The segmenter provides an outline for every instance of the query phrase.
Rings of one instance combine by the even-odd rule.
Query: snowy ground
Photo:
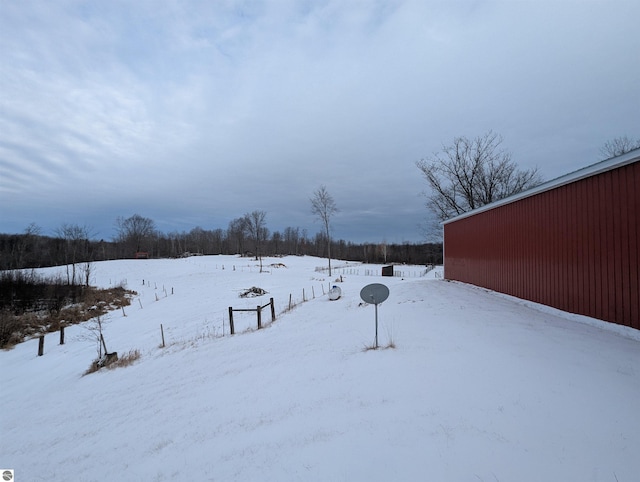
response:
[[[106,287],[124,281],[140,294],[129,307],[106,316],[105,337],[108,349],[122,353],[137,348],[143,355],[134,365],[82,376],[98,352],[90,332],[80,325],[66,330],[66,345],[58,345],[58,334],[47,334],[44,357],[37,357],[37,341],[32,340],[0,353],[1,416],[0,468],[15,469],[15,481],[176,481],[587,481],[636,482],[640,473],[640,332],[557,311],[467,285],[439,280],[437,269],[422,278],[422,267],[400,267],[404,279],[367,276],[381,268],[338,262],[342,284],[313,269],[326,263],[320,259],[291,257],[265,260],[267,273],[259,273],[254,262],[236,257],[214,256],[172,260],[132,260],[95,263],[95,284]],[[391,297],[379,307],[379,342],[396,348],[365,350],[374,340],[374,306],[361,306],[359,292],[368,283],[386,283]],[[236,314],[236,336],[229,336],[228,307],[253,308],[272,297],[276,300],[277,322],[255,332],[255,314]],[[261,298],[240,299],[237,294],[255,285],[270,292]],[[338,283],[344,296],[333,302],[322,292]],[[283,314],[290,302],[302,302],[303,290],[308,301]],[[167,346],[160,347],[162,322]]]

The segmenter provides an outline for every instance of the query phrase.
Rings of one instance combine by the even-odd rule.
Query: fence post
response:
[[[233,308],[231,307],[229,307],[229,316],[230,330],[230,334],[233,335],[234,333],[233,311]]]
[[[44,335],[40,335],[39,339],[38,356],[42,356],[44,352]]]
[[[292,294],[290,294],[289,301],[289,311],[291,311],[292,307]]]
[[[61,325],[60,328],[60,345],[64,345],[64,325]]]
[[[261,329],[261,312],[262,308],[259,304],[257,307],[257,323],[258,329]]]
[[[277,319],[276,318],[275,312],[274,299],[273,298],[270,298],[271,312],[272,323],[273,322]]]
[[[161,323],[161,328],[162,344],[163,349],[165,346],[165,341],[163,329],[163,325]]]

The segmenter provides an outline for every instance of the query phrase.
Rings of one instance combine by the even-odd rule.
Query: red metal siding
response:
[[[445,224],[444,229],[445,257],[445,278],[470,283],[572,312],[640,329],[640,239],[640,161],[608,171]]]

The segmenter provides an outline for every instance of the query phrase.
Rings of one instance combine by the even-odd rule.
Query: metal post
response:
[[[375,307],[375,347],[377,350],[378,346],[378,305],[376,302]]]

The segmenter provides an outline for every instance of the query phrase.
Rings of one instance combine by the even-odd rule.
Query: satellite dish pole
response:
[[[378,349],[378,305],[387,299],[389,295],[389,290],[387,286],[377,283],[366,285],[360,292],[361,299],[366,303],[375,305],[375,348]]]
[[[379,345],[378,344],[378,304],[377,302],[376,304],[374,300],[375,309],[375,348],[377,349]],[[372,301],[373,299],[373,295],[371,295]]]

